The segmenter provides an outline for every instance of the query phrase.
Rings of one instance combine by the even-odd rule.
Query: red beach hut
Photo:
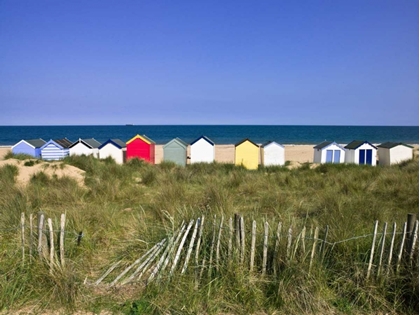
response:
[[[155,164],[155,142],[146,136],[144,135],[141,136],[137,134],[133,138],[126,142],[126,154],[127,160],[133,158],[137,158],[142,159],[152,164]]]

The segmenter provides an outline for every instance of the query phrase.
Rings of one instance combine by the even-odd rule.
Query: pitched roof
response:
[[[35,139],[27,140],[23,140],[26,142],[33,146],[33,147],[38,148],[42,147],[46,142],[45,140],[44,142],[44,140],[40,138],[41,139]]]
[[[209,143],[210,144],[214,146],[215,144],[212,140],[207,137],[203,135],[201,136],[192,142],[190,144],[192,145],[201,139],[203,139]]]
[[[140,135],[138,134],[132,138],[125,143],[128,144],[135,140],[136,139],[140,139],[149,144],[155,144],[155,142],[145,135]]]
[[[235,147],[238,146],[247,141],[256,146],[259,147],[258,145],[249,139],[247,138],[246,138],[241,141],[235,144]]]
[[[261,146],[264,147],[265,147],[271,144],[276,144],[282,147],[284,147],[284,146],[274,141],[268,141]]]
[[[170,141],[163,146],[165,147],[170,144],[174,142],[176,142],[180,144],[180,145],[185,147],[185,148],[189,145],[186,142],[181,139],[177,137],[178,138],[175,138]]]
[[[405,146],[409,148],[414,148],[411,146],[406,144],[399,142],[401,143],[391,142],[387,142],[383,143],[377,146],[381,148],[385,148],[389,149],[400,145]]]
[[[332,145],[336,145],[339,148],[343,150],[345,149],[340,145],[333,141],[325,141],[315,146],[314,149],[316,149],[320,150]]]
[[[72,144],[70,147],[71,148],[78,144],[78,143],[82,143],[86,146],[92,149],[100,148],[98,147],[102,144],[96,140],[97,139],[91,138],[89,139],[80,139],[73,143]]]
[[[53,141],[62,147],[65,148],[69,148],[72,144],[72,143],[69,139],[65,138],[61,138],[63,139],[56,139]]]
[[[376,149],[376,147],[367,141],[357,140],[355,140],[353,141],[344,147],[344,148],[348,149],[352,149],[353,150],[358,148],[365,143],[370,145],[371,146]]]
[[[126,143],[119,139],[110,139],[102,143],[99,147],[99,149],[103,148],[106,144],[110,143],[117,147],[121,149],[126,148]]]

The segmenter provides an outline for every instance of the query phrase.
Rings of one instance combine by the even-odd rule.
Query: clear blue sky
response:
[[[0,0],[0,125],[101,124],[235,124],[322,125],[419,125],[419,9],[417,0],[403,0],[259,1],[233,0],[229,1],[55,0]]]

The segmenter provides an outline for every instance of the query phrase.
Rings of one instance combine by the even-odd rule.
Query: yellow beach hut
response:
[[[242,165],[248,169],[258,169],[260,149],[258,145],[247,138],[235,144],[235,165]]]

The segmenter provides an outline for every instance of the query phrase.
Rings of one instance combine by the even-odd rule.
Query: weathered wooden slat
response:
[[[391,268],[392,258],[393,251],[395,238],[396,234],[396,224],[394,221],[393,225],[393,229],[392,233],[391,242],[389,250],[388,261],[387,265],[386,276],[388,276]]]
[[[232,257],[232,249],[233,233],[234,231],[233,226],[233,222],[232,218],[229,218],[229,232],[228,249],[228,258],[229,262],[231,261]]]
[[[317,226],[315,229],[313,242],[312,246],[311,257],[310,256],[309,272],[310,272],[312,267],[315,254],[317,241],[318,241],[318,238],[319,230]]]
[[[374,256],[376,239],[377,233],[378,224],[378,220],[376,220],[374,224],[373,236],[372,243],[371,247],[370,256],[367,273],[366,278],[367,279],[369,279],[371,271],[373,260]]]
[[[191,220],[187,227],[187,228],[182,238],[180,243],[170,270],[169,275],[172,276],[173,272],[174,272],[180,258],[181,252],[182,250],[187,237],[194,223],[194,220]]]
[[[181,274],[183,274],[186,272],[191,254],[193,249],[194,244],[198,230],[198,227],[200,223],[200,219],[199,217],[196,221],[196,223],[193,232],[189,245],[186,257],[184,263],[183,268],[182,266]]]
[[[382,236],[381,243],[380,254],[378,266],[377,275],[378,279],[380,277],[382,270],[382,264],[383,256],[385,245],[386,236],[387,226],[387,222],[384,223],[384,224]]]
[[[212,268],[213,256],[214,249],[216,234],[216,215],[214,215],[213,224],[212,240],[211,244],[210,255],[209,261],[208,276],[210,279],[211,275]]]
[[[277,228],[276,234],[276,238],[273,257],[273,263],[272,261],[274,275],[277,275],[278,263],[279,249],[281,237],[281,232],[282,224],[283,223],[279,222]]]
[[[250,263],[250,273],[252,273],[253,272],[255,255],[256,234],[256,222],[254,219],[252,222],[251,240],[251,244]]]
[[[415,249],[415,247],[417,240],[418,234],[419,222],[420,221],[416,220],[414,228],[412,235],[411,244],[410,243],[411,247],[410,249],[409,260],[411,264],[413,257]]]
[[[22,265],[24,265],[25,259],[25,215],[22,211],[21,216],[21,236],[22,254]]]
[[[65,227],[65,223],[66,215],[63,213],[60,218],[60,245],[59,243],[60,249],[60,263],[63,268],[65,265],[65,256],[64,258],[65,252],[64,241]]]
[[[50,247],[50,251],[49,255],[50,261],[50,272],[52,273],[54,265],[54,235],[52,223],[52,219],[50,218],[47,219],[49,229]]]
[[[405,238],[406,238],[407,226],[407,222],[405,222],[403,226],[403,231],[402,238],[398,255],[397,260],[396,268],[396,272],[398,273],[404,248]]]
[[[111,272],[120,264],[122,260],[120,260],[116,262],[99,278],[94,284],[95,286],[99,285]]]
[[[241,261],[242,265],[244,263],[245,255],[245,225],[243,216],[240,216],[240,222],[241,240]]]
[[[42,248],[43,236],[44,218],[44,214],[41,213],[39,217],[38,228],[38,253],[40,258],[42,258]]]
[[[201,242],[203,230],[204,220],[205,220],[205,216],[203,215],[201,218],[200,222],[199,233],[196,248],[196,253],[195,258],[196,264],[198,267],[199,263],[199,254]]]
[[[216,270],[219,270],[220,256],[220,250],[221,236],[223,228],[224,216],[222,215],[220,224],[219,229],[217,240],[216,251]]]
[[[139,258],[137,259],[120,273],[110,284],[110,286],[113,286],[126,274],[136,265],[140,263],[143,259],[149,255],[158,247],[160,243],[158,243],[156,244],[144,254]]]
[[[269,225],[267,221],[265,221],[264,226],[264,232],[263,249],[263,253],[262,270],[262,274],[265,275],[267,270],[267,259],[268,245],[268,241]]]

